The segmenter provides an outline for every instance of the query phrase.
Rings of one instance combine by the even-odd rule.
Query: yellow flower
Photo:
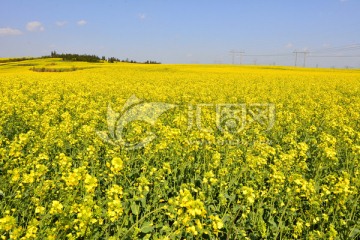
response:
[[[76,186],[80,183],[79,182],[82,178],[82,176],[77,172],[73,172],[69,173],[67,177],[63,176],[62,178],[65,182],[67,186],[71,187]]]
[[[85,188],[88,193],[93,193],[95,189],[98,185],[98,181],[96,177],[92,177],[91,175],[87,174],[85,178],[84,184],[85,182]]]
[[[37,206],[35,209],[35,213],[39,214],[43,214],[45,211],[45,207]]]
[[[107,194],[109,198],[114,197],[122,196],[123,192],[123,188],[122,187],[115,184],[111,187],[111,188],[107,190]]]
[[[241,192],[243,196],[244,195],[248,203],[253,204],[255,200],[256,194],[255,196],[255,192],[252,188],[244,186],[241,188]]]
[[[58,214],[62,213],[63,209],[63,205],[58,201],[56,201],[56,200],[52,202],[52,205],[50,210],[49,213],[55,215],[53,214]]]
[[[0,230],[9,231],[15,227],[16,225],[16,219],[12,216],[6,216],[0,219]]]
[[[219,230],[223,228],[224,226],[223,222],[217,215],[215,216],[210,216],[210,218],[212,221],[212,227],[215,234],[218,234]]]
[[[114,222],[122,215],[123,211],[122,205],[120,200],[119,199],[115,199],[109,202],[108,203],[107,215],[110,219],[111,222]]]
[[[198,232],[196,230],[195,226],[191,226],[186,228],[186,232],[191,233],[196,236],[197,234],[198,236]]]
[[[111,171],[115,174],[119,174],[119,173],[123,168],[123,162],[121,158],[117,157],[116,157],[112,159],[111,164]]]

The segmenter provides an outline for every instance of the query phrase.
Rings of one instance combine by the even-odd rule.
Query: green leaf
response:
[[[273,217],[270,217],[268,221],[272,226],[274,229],[278,227],[276,223],[275,222]]]
[[[146,197],[144,197],[140,199],[141,203],[144,208],[147,206],[146,199]]]
[[[139,215],[140,210],[140,206],[136,205],[137,204],[133,202],[132,204],[131,202],[131,210],[134,215]]]
[[[142,233],[147,233],[152,232],[154,228],[152,223],[150,222],[146,222],[142,225],[141,230]]]

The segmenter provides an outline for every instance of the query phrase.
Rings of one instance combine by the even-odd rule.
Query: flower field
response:
[[[360,233],[360,70],[313,69],[280,67],[213,65],[156,65],[116,63],[68,63],[52,59],[0,63],[0,239],[356,239]],[[170,106],[152,122],[135,120],[151,111],[138,112],[128,124],[121,125],[121,117],[140,101]],[[231,115],[235,120],[222,122],[223,115],[218,116],[220,106],[239,114]],[[33,72],[30,67],[63,69],[71,68],[78,71],[50,72]],[[131,149],[123,143],[138,143],[147,138],[143,145]],[[123,142],[116,141],[121,135]]]

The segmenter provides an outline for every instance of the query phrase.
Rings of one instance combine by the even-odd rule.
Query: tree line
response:
[[[138,62],[134,60],[129,60],[128,58],[124,60],[120,60],[119,58],[114,57],[110,57],[106,58],[105,56],[99,57],[95,55],[81,54],[66,54],[62,53],[60,54],[55,51],[52,51],[49,57],[54,58],[62,58],[63,61],[74,61],[93,62],[97,62],[106,61],[110,63],[122,62],[129,63],[133,63],[152,64],[160,64],[160,62],[149,60],[148,60],[144,62]]]
[[[50,57],[53,58],[62,58],[63,61],[74,61],[91,62],[100,62],[100,58],[99,57],[95,55],[91,55],[83,54],[82,55],[78,54],[59,54],[55,51],[52,51]]]

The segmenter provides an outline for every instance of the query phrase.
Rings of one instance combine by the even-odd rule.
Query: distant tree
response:
[[[62,58],[63,61],[76,61],[91,62],[95,62],[106,61],[106,56],[99,57],[95,55],[79,54],[70,54],[66,53],[66,54],[63,53],[59,54],[55,51],[52,51],[50,55],[51,56],[46,56],[44,57],[58,58]],[[113,57],[109,57],[107,60],[110,63],[120,62],[133,63],[155,64],[160,64],[160,62],[159,62],[148,60],[144,62],[138,62],[134,60],[129,60],[131,59],[127,58],[124,60],[120,60],[119,58]]]
[[[57,57],[57,55],[56,51],[52,51],[51,54],[52,59],[53,58]]]
[[[76,61],[93,62],[99,62],[100,60],[100,58],[99,57],[95,55],[91,55],[83,54],[82,55],[76,54],[57,54],[56,51],[52,51],[51,53],[51,57],[56,58],[62,58],[64,62],[65,61]]]
[[[144,64],[160,64],[160,62],[153,61],[149,60],[148,59],[145,63],[144,61]]]
[[[109,59],[108,57],[108,61],[109,63],[120,62],[120,60],[119,59],[114,57],[110,57]]]

